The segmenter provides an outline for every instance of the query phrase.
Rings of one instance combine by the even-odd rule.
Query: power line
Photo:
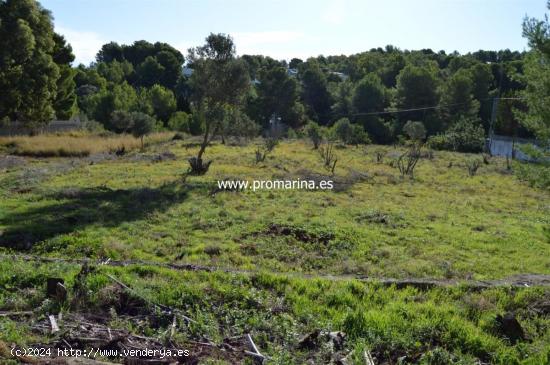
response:
[[[349,114],[351,116],[363,116],[376,115],[395,114],[415,111],[430,110],[467,104],[470,102],[463,102],[461,103],[457,103],[441,105],[441,104],[434,106],[423,107],[404,109],[391,110],[372,112],[359,113]],[[503,100],[522,100],[525,98],[519,97],[511,97],[501,98],[495,97],[497,98],[488,98],[480,100],[481,101],[498,100],[496,101]]]
[[[358,113],[350,114],[353,116],[360,116],[375,115],[390,114],[408,112],[425,110],[436,109],[449,106],[454,106],[466,104],[467,103],[455,103],[453,104],[441,105],[425,107],[414,108],[406,109],[394,110],[384,111],[372,112]]]

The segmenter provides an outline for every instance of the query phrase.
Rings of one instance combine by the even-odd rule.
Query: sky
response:
[[[238,54],[260,54],[279,59],[306,58],[321,55],[348,55],[391,44],[401,49],[419,49],[428,48],[439,51],[467,53],[481,49],[490,50],[508,49],[521,51],[527,49],[526,41],[521,35],[521,24],[525,16],[542,18],[546,10],[546,0],[224,0],[40,0],[41,4],[53,13],[56,31],[64,35],[72,46],[76,57],[75,63],[90,64],[103,44],[113,41],[123,44],[130,44],[137,40],[158,41],[169,43],[186,54],[188,48],[202,45],[210,32],[230,34],[235,41]]]

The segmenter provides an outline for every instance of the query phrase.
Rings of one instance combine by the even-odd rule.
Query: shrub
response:
[[[455,358],[453,355],[443,348],[437,347],[425,353],[421,357],[421,364],[429,365],[446,364],[451,364],[456,363]]]
[[[481,165],[481,163],[478,159],[474,160],[467,161],[467,165],[469,176],[475,176],[477,173],[477,171]]]
[[[190,133],[190,122],[191,116],[187,113],[181,111],[177,111],[179,112],[174,113],[169,120],[168,125],[169,129],[175,131],[181,132]]]
[[[403,130],[410,139],[414,141],[420,141],[425,139],[426,135],[426,130],[423,123],[422,122],[414,121],[410,121],[410,120],[404,125]]]
[[[188,174],[195,175],[203,175],[207,172],[212,161],[203,162],[203,160],[199,158],[195,157],[192,157],[188,159],[190,166],[188,173]]]
[[[414,170],[421,156],[421,145],[416,143],[411,144],[410,148],[397,159],[397,165],[402,177],[407,176],[414,177]]]
[[[375,152],[376,162],[378,163],[382,163],[385,153],[383,150],[378,150],[376,151]]]
[[[351,139],[353,134],[352,125],[348,118],[341,118],[334,124],[332,128],[335,134],[339,140],[347,144],[348,144]]]
[[[363,144],[367,144],[372,143],[368,134],[362,126],[358,124],[352,124],[352,135],[351,139],[348,143],[355,145]]]
[[[293,128],[289,128],[287,132],[287,138],[290,139],[296,139],[298,138],[298,134],[296,132]]]
[[[550,161],[550,148],[549,150],[550,145],[546,145],[544,144],[540,145],[536,145],[529,143],[525,144],[522,144],[517,147],[523,153],[529,157],[530,161],[544,163]]]
[[[191,116],[189,120],[189,133],[194,136],[198,135],[202,135],[204,133],[205,123],[205,119],[203,114],[199,112],[194,112]]]
[[[365,144],[370,143],[370,139],[367,133],[361,125],[357,124],[352,124],[348,118],[341,118],[333,125],[332,130],[339,140],[346,144],[354,144],[352,145]]]
[[[388,144],[394,141],[395,127],[389,122],[384,121],[382,118],[370,115],[365,116],[359,116],[355,118],[354,123],[360,125],[362,125],[371,140],[378,144]]]
[[[151,133],[155,127],[156,120],[150,116],[146,114],[138,112],[131,113],[132,127],[132,135],[137,138],[140,138],[141,142],[141,147],[143,150],[144,144],[143,139],[145,135],[147,135]]]
[[[88,121],[83,122],[82,126],[84,130],[90,133],[98,134],[106,132],[104,126],[100,123],[96,121],[90,120],[86,120]]]
[[[483,150],[485,142],[484,130],[478,120],[470,119],[462,117],[444,134],[430,137],[428,141],[428,146],[433,149],[440,150],[445,150],[476,153]]]
[[[550,189],[550,166],[538,163],[518,163],[514,170],[517,177],[521,180],[527,182],[530,186],[545,189]]]
[[[314,149],[318,149],[319,146],[322,140],[322,131],[320,126],[316,123],[312,121],[310,121],[305,127],[304,129],[307,136],[311,141],[313,143]]]
[[[279,142],[279,140],[275,138],[265,138],[263,146],[257,148],[255,152],[255,159],[256,163],[263,162],[266,158],[268,154],[272,152]]]
[[[323,142],[319,148],[319,153],[323,161],[325,169],[329,170],[333,175],[337,161],[337,157],[334,151],[335,141],[338,140],[334,129],[330,129],[325,133],[325,137]]]
[[[453,151],[453,145],[450,140],[449,136],[445,134],[437,134],[439,135],[434,135],[429,137],[426,144],[429,148],[436,150],[446,150]]]
[[[222,136],[230,136],[235,137],[238,139],[243,138],[248,140],[253,138],[257,136],[260,131],[260,127],[247,115],[239,110],[234,108],[229,108],[225,111],[223,127]]]
[[[10,125],[10,121],[9,117],[5,116],[6,117],[0,118],[0,127],[6,127]]]
[[[335,167],[337,162],[337,157],[334,151],[334,141],[328,140],[319,148],[319,152],[324,164],[324,167],[333,174],[334,174]]]
[[[184,135],[181,133],[177,132],[177,134],[176,132],[172,138],[173,141],[182,140],[184,140]]]
[[[122,110],[117,110],[112,113],[111,118],[111,129],[118,133],[123,133],[128,132],[132,128],[133,122],[131,114],[129,112]]]

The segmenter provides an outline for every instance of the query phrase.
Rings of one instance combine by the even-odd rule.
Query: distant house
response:
[[[288,68],[287,70],[287,74],[292,77],[297,77],[298,73],[298,70],[294,68]]]
[[[338,77],[343,81],[346,81],[349,77],[349,76],[341,72],[330,71],[329,73]]]

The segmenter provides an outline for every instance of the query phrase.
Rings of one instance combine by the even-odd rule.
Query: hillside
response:
[[[198,140],[189,139],[152,145],[142,152],[131,152],[123,156],[101,154],[75,159],[19,157],[0,175],[0,288],[0,311],[34,311],[38,318],[60,305],[64,312],[88,316],[90,308],[114,329],[120,328],[152,338],[164,338],[173,320],[153,324],[145,313],[152,303],[183,312],[194,321],[178,320],[173,340],[201,359],[219,359],[220,363],[239,363],[253,359],[238,350],[245,340],[234,340],[235,353],[220,345],[250,332],[259,348],[275,363],[325,363],[329,358],[348,355],[348,363],[362,363],[363,349],[368,349],[379,363],[395,363],[399,357],[413,363],[440,364],[452,361],[512,364],[543,364],[550,357],[549,287],[519,288],[523,283],[544,284],[550,274],[550,260],[545,253],[550,243],[550,199],[549,192],[529,187],[512,174],[505,160],[466,154],[425,151],[412,178],[401,178],[395,161],[402,151],[399,146],[336,146],[337,163],[333,176],[324,166],[320,156],[307,141],[293,140],[280,143],[264,162],[255,163],[254,156],[259,140],[246,144],[213,144],[204,156],[214,161],[205,176],[187,176],[188,158],[196,153]],[[217,180],[271,180],[333,180],[334,190],[307,189],[230,191],[218,188]],[[49,343],[31,323],[19,317],[0,318],[3,341],[21,344]],[[65,305],[46,299],[45,284],[47,277],[63,277],[69,292]],[[498,323],[497,316],[513,312],[523,327],[526,341],[514,339]],[[299,341],[316,330],[345,332],[343,344],[324,342],[322,334],[310,345]],[[471,177],[467,168],[476,159],[481,165]],[[81,259],[90,259],[91,268],[84,268]]]

